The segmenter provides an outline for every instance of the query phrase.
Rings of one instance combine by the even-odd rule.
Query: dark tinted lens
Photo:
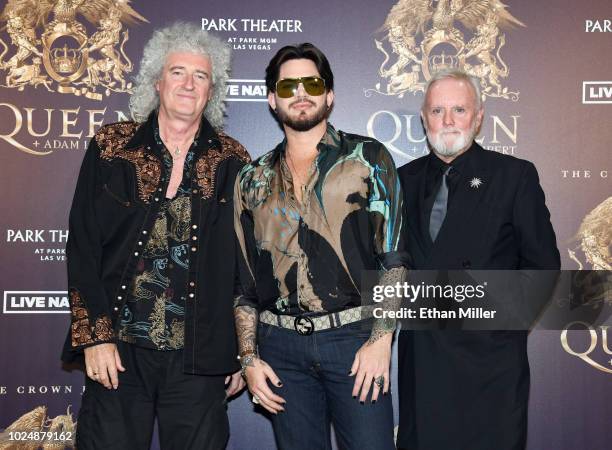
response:
[[[276,93],[281,98],[289,98],[295,95],[299,83],[302,83],[307,94],[314,96],[322,95],[325,91],[325,82],[322,78],[316,77],[305,77],[303,78],[288,78],[279,80],[276,85]]]
[[[293,96],[298,86],[299,80],[295,79],[283,79],[278,81],[276,85],[276,89],[277,95],[281,98],[289,98]]]
[[[325,90],[325,83],[323,79],[318,77],[306,77],[302,79],[305,91],[310,95],[314,96],[318,96],[323,94]]]

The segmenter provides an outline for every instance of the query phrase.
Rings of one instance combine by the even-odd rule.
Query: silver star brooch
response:
[[[483,183],[483,181],[479,178],[475,177],[471,179],[469,183],[471,188],[479,188]]]

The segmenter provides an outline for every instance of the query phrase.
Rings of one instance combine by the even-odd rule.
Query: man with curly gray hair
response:
[[[149,449],[154,422],[158,422],[161,448],[224,449],[229,435],[226,400],[245,386],[238,372],[232,301],[235,294],[234,235],[232,202],[234,179],[250,157],[242,145],[221,131],[230,56],[228,45],[192,24],[178,23],[155,32],[145,48],[130,105],[133,121],[104,125],[91,141],[83,161],[70,214],[70,236],[67,246],[69,288],[72,318],[63,357],[66,362],[84,361],[87,377],[77,428],[77,448]]]

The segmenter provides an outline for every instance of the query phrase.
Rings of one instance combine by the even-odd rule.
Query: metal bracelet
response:
[[[253,365],[254,359],[258,357],[256,353],[251,353],[240,357],[239,360],[242,368]]]
[[[246,380],[246,368],[254,365],[254,360],[258,357],[257,353],[249,353],[238,357],[241,367],[240,373],[241,373],[242,378]]]

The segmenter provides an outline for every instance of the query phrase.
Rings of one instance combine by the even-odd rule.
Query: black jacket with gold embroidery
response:
[[[119,314],[131,293],[134,275],[157,215],[169,178],[163,173],[165,169],[154,139],[155,112],[145,123],[124,122],[103,126],[92,140],[83,160],[70,213],[67,249],[69,294],[71,306],[71,323],[62,358],[66,362],[79,361],[84,347],[115,341],[119,322]],[[237,173],[250,158],[243,146],[227,135],[215,132],[207,120],[203,119],[195,152],[191,191],[190,256],[185,317],[184,366],[185,372],[201,374],[226,374],[239,369],[233,315],[233,301],[236,276],[235,259],[235,237],[233,225],[233,186]]]

